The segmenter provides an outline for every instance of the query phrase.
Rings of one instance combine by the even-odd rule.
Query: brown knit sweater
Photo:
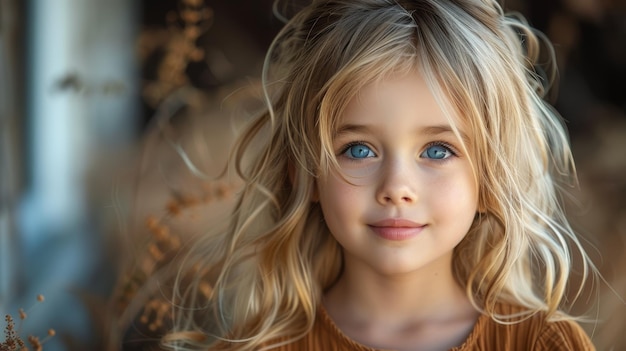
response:
[[[548,351],[595,350],[589,338],[581,327],[575,322],[568,321],[548,322],[538,314],[524,321],[509,325],[500,324],[485,315],[480,316],[471,333],[463,344],[450,350],[459,351],[480,350],[484,351],[495,350],[519,350]],[[334,323],[323,308],[319,308],[314,328],[304,338],[271,350],[276,351],[380,351],[375,349],[359,344],[342,333]],[[506,305],[498,306],[498,313],[510,314],[520,310]]]

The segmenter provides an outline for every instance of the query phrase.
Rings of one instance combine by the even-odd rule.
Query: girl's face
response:
[[[468,156],[463,154],[461,143],[452,130],[449,122],[420,73],[413,73],[401,77],[396,76],[368,86],[349,104],[333,138],[333,146],[339,165],[339,172],[333,171],[320,177],[317,183],[317,193],[329,230],[343,248],[346,269],[351,267],[372,270],[379,274],[388,275],[407,273],[451,262],[453,248],[465,237],[477,212],[478,192]]]

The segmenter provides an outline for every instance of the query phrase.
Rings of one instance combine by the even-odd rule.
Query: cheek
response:
[[[341,192],[341,187],[338,186],[337,182],[327,178],[320,178],[318,182],[317,193],[319,198],[319,202],[325,217],[328,222],[329,215],[336,211],[336,207],[340,207],[338,202],[342,197],[341,195],[337,195]]]
[[[347,196],[349,197],[356,196],[356,193],[364,187],[358,185],[349,183],[341,176],[332,172],[329,175],[320,176],[317,183],[319,184],[317,189],[320,196],[320,198],[339,200]]]
[[[349,184],[340,178],[329,177],[326,179],[320,179],[318,189],[319,197],[319,201],[326,223],[331,231],[338,230],[343,227],[347,226],[359,217],[359,204],[363,203],[361,196],[360,188]]]
[[[452,177],[440,177],[434,181],[430,188],[434,190],[430,194],[431,200],[434,206],[444,213],[449,215],[460,216],[459,219],[464,218],[474,218],[478,208],[478,190],[472,178],[467,176],[459,177],[450,176]]]
[[[346,183],[341,179],[337,179],[331,176],[330,178],[320,182],[320,186],[318,187],[318,191],[320,198],[320,204],[323,210],[332,209],[335,211],[342,212],[349,210],[350,204],[354,204],[354,198],[358,195],[354,188],[355,187]]]

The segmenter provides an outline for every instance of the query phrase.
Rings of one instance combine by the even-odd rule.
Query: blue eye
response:
[[[426,149],[420,156],[421,157],[437,160],[441,160],[446,159],[455,154],[449,148],[444,145],[439,144],[435,144],[428,147]]]
[[[344,149],[343,154],[349,158],[356,159],[361,159],[371,157],[375,157],[374,152],[370,148],[365,145],[360,143],[356,143],[348,146]]]

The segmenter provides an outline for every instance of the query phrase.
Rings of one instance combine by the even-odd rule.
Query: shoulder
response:
[[[535,344],[535,350],[596,350],[585,332],[578,323],[570,320],[564,321],[546,322]]]
[[[510,322],[502,323],[486,316],[481,317],[475,328],[473,345],[488,350],[496,349],[529,350],[595,350],[590,339],[578,323],[570,320],[549,321],[543,313],[538,313],[531,316],[521,317]],[[497,312],[503,316],[514,316],[524,312],[522,308],[504,304],[499,306]]]

